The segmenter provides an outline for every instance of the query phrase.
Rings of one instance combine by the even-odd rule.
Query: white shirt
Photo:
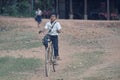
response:
[[[41,10],[37,10],[36,13],[36,15],[42,15],[42,11]]]
[[[55,21],[51,25],[51,22],[47,22],[45,26],[45,29],[48,29],[48,32],[51,29],[51,32],[50,33],[48,33],[49,35],[58,35],[59,33],[56,31],[62,29],[61,25],[60,24],[60,23]],[[51,29],[52,25],[54,25],[53,28]],[[55,22],[56,22],[56,23]],[[55,23],[55,24],[54,23]]]

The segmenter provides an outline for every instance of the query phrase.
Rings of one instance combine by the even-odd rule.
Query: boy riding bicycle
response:
[[[56,21],[57,17],[56,18],[56,14],[51,14],[50,19],[50,21],[46,23],[45,28],[44,26],[44,30],[40,30],[39,33],[48,31],[47,34],[49,35],[50,39],[52,42],[54,50],[54,53],[55,59],[59,60],[60,59],[59,54],[58,40],[58,36],[60,32],[61,34],[61,30],[62,28],[59,22]]]

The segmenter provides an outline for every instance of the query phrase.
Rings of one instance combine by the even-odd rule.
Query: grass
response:
[[[42,61],[40,59],[28,58],[21,58],[7,57],[0,57],[0,80],[22,80],[17,78],[26,78],[26,77],[31,75],[27,74],[23,74],[26,73],[33,73],[36,68],[38,68],[42,67]],[[19,74],[20,73],[22,74]]]
[[[4,29],[3,27],[5,27],[5,30],[7,31],[0,31],[0,50],[10,50],[25,49],[29,49],[38,47],[42,46],[42,44],[37,35],[36,32],[32,31],[31,31],[29,26],[23,26],[7,24],[7,25],[3,23],[1,23],[0,26]]]
[[[80,75],[81,75],[87,70],[93,66],[100,64],[102,64],[102,60],[101,59],[104,54],[104,51],[92,51],[94,52],[89,52],[77,53],[71,56],[71,59],[73,59],[69,65],[68,63],[68,65],[63,71],[65,72],[61,72],[65,74],[61,74],[60,77],[64,77],[65,79],[66,80],[66,79],[69,80],[69,79],[72,80],[76,79],[74,80],[80,80]],[[69,76],[71,77],[68,77]]]
[[[70,43],[68,44],[71,45],[82,47],[86,47],[86,46],[93,49],[96,48],[102,49],[102,45],[99,43],[98,39],[94,38],[80,38],[80,39],[70,35],[66,35],[68,36],[65,36],[65,40]]]
[[[116,63],[116,64],[109,65],[108,67],[101,69],[96,73],[96,75],[88,77],[86,77],[82,80],[119,80],[120,78],[120,73],[119,75],[120,71],[120,63]]]
[[[42,45],[42,44],[37,35],[36,32],[32,31],[30,26],[23,26],[15,24],[6,23],[5,25],[5,23],[0,21],[0,50],[14,50],[29,49],[39,47],[43,46]],[[28,58],[22,58],[24,57],[16,58],[7,56],[5,57],[0,57],[0,80],[27,80],[27,78],[31,77],[34,73],[36,69],[42,67],[43,65],[42,61],[40,59]]]
[[[85,70],[95,65],[102,63],[101,57],[105,54],[104,53],[103,51],[95,51],[91,52],[86,52],[74,54],[73,57],[75,60],[71,63],[73,64],[69,64],[73,66],[70,67],[70,66],[67,67],[71,70],[69,71],[73,70],[73,72],[76,71],[74,72],[78,71],[77,72],[82,74],[84,71]]]
[[[88,77],[83,79],[86,80],[119,80],[120,78],[120,63],[118,62],[114,62],[116,63],[112,63],[112,64],[107,66],[107,67],[100,69],[96,74],[96,76],[94,76]]]
[[[119,80],[120,78],[120,64],[119,62],[115,62],[106,66],[106,67],[101,68],[97,68],[94,73],[94,70],[92,73],[94,74],[87,75],[85,75],[89,73],[89,69],[92,69],[90,68],[95,67],[102,64],[107,64],[105,63],[104,62],[103,57],[105,56],[105,52],[103,51],[101,51],[97,50],[99,51],[95,51],[87,52],[88,51],[81,53],[77,53],[71,56],[71,60],[72,59],[70,64],[68,64],[66,68],[61,72],[65,74],[60,74],[59,77],[64,78],[66,80]]]
[[[119,36],[120,34],[120,27],[119,26],[117,27],[112,27],[109,29],[113,29],[111,30]]]
[[[9,76],[1,77],[0,76],[0,80],[28,80],[29,78],[28,79],[29,76],[24,74],[18,75],[20,74],[13,74],[15,75],[11,74]]]

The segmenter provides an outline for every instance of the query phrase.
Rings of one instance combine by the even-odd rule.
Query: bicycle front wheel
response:
[[[49,55],[50,57],[49,53],[50,49],[48,48],[44,51],[46,51],[45,56],[45,73],[46,77],[48,77],[50,73],[50,59]]]

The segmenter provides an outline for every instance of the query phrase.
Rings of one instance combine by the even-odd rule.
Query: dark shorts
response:
[[[42,19],[42,17],[38,15],[37,15],[35,19],[38,23],[41,23]]]

